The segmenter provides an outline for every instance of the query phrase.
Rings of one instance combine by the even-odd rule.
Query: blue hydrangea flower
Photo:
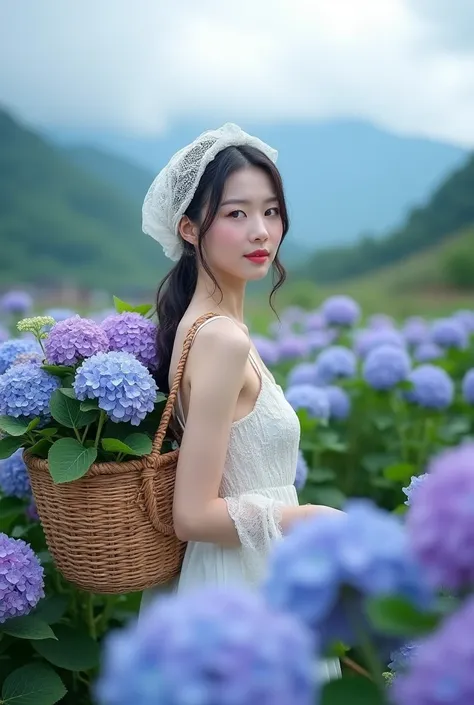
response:
[[[417,316],[407,318],[402,328],[402,333],[408,345],[413,346],[418,346],[426,342],[429,337],[429,326],[424,318]]]
[[[356,357],[353,351],[343,346],[338,345],[334,345],[321,352],[318,357],[316,363],[318,378],[329,384],[340,378],[350,378],[355,375],[357,364]]]
[[[5,313],[15,315],[25,314],[32,308],[33,300],[28,292],[17,290],[12,290],[3,295],[0,301],[1,308]]]
[[[357,331],[354,337],[354,349],[357,355],[363,359],[367,357],[370,352],[378,347],[390,345],[390,346],[402,349],[406,349],[406,343],[402,334],[398,330],[386,328],[377,330],[364,329]]]
[[[428,363],[415,368],[410,374],[408,379],[413,384],[412,388],[405,393],[407,400],[421,407],[440,410],[446,408],[452,403],[454,396],[454,383],[446,371],[441,368]]]
[[[422,610],[432,603],[432,595],[422,576],[422,570],[413,557],[406,531],[400,519],[367,500],[351,500],[345,507],[345,513],[323,512],[310,520],[296,524],[285,540],[276,544],[270,558],[269,570],[264,590],[270,605],[295,615],[316,633],[320,633],[325,647],[338,640],[350,646],[359,643],[346,613],[351,612],[369,628],[364,606],[366,597],[389,596],[401,596]]]
[[[416,361],[422,363],[429,362],[440,359],[445,356],[445,351],[439,346],[432,342],[428,341],[419,345],[414,349],[413,356]]]
[[[391,660],[388,665],[390,669],[394,674],[398,674],[406,670],[409,665],[420,649],[420,642],[408,642],[399,649],[393,652],[390,656]]]
[[[12,364],[15,365],[27,363],[39,365],[43,365],[43,354],[36,352],[31,352],[27,353],[20,353]]]
[[[112,422],[129,422],[133,425],[137,425],[153,410],[158,389],[154,380],[148,371],[133,355],[123,352],[109,352],[96,354],[84,361],[77,371],[73,386],[77,398],[82,401],[86,399],[97,399],[99,408],[106,412]]]
[[[50,418],[49,405],[52,394],[60,385],[60,379],[44,371],[41,367],[30,362],[11,366],[0,378],[0,415],[5,415],[17,418],[22,417],[30,420],[36,417]]]
[[[15,361],[20,354],[33,352],[37,353],[41,351],[36,341],[27,339],[17,338],[8,340],[0,344],[0,375],[5,373]]]
[[[314,352],[322,350],[333,343],[338,336],[337,329],[327,329],[323,330],[306,332],[306,339],[309,352]]]
[[[325,389],[308,385],[300,384],[288,388],[285,394],[287,400],[292,407],[296,411],[303,409],[307,411],[310,417],[326,421],[328,420],[330,411],[329,402]]]
[[[49,316],[53,318],[57,322],[63,321],[73,317],[78,314],[71,309],[65,308],[48,308],[44,313],[45,316]]]
[[[305,385],[316,385],[317,379],[316,367],[314,363],[307,362],[303,362],[296,365],[290,370],[287,381],[289,387],[302,384]]]
[[[0,461],[0,489],[5,496],[16,497],[20,499],[27,499],[31,498],[32,494],[31,486],[26,466],[23,460],[23,449],[19,449],[12,455],[8,458]]]
[[[406,516],[406,524],[413,549],[424,567],[429,580],[433,585],[442,589],[453,590],[472,587],[474,583],[474,562],[473,558],[474,532],[473,510],[474,504],[474,442],[467,442],[457,447],[445,450],[431,460],[428,467],[429,481],[421,483],[412,497],[410,508]]]
[[[252,341],[255,347],[264,364],[269,367],[270,367],[278,363],[278,347],[275,341],[263,336],[252,336]]]
[[[465,375],[462,382],[462,391],[464,398],[469,405],[474,405],[474,368],[471,368]]]
[[[327,325],[341,326],[346,327],[353,326],[358,320],[361,314],[361,310],[359,304],[355,300],[348,296],[342,295],[336,295],[326,299],[321,306],[320,311]]]
[[[52,327],[45,342],[46,357],[49,363],[60,365],[73,365],[100,352],[106,352],[109,348],[109,341],[105,332],[100,325],[89,319],[82,318],[78,315],[57,323]]]
[[[44,597],[44,572],[37,557],[29,545],[22,540],[12,538],[0,532],[0,625],[11,618],[26,615],[36,606],[40,599]]]
[[[400,348],[395,347],[388,345],[377,347],[370,352],[364,362],[363,369],[363,376],[366,382],[374,389],[383,391],[391,389],[401,382],[406,380],[410,372],[411,366],[410,358],[406,351]]]
[[[299,450],[294,484],[296,489],[299,491],[305,486],[307,480],[308,472],[308,467],[305,459],[303,454],[301,450]]]
[[[401,488],[408,499],[404,502],[408,506],[412,505],[413,497],[417,490],[421,485],[428,475],[429,474],[425,473],[418,476],[412,476],[410,483],[407,487]]]
[[[347,419],[351,410],[351,401],[349,396],[345,390],[337,386],[332,386],[324,387],[329,401],[330,409],[330,418],[341,421]]]
[[[101,325],[107,336],[110,344],[109,350],[114,351],[132,353],[146,368],[155,369],[158,361],[157,346],[157,327],[152,321],[135,312],[125,312],[107,317]]]
[[[469,334],[474,333],[474,310],[464,309],[456,311],[453,315],[453,318],[460,321],[463,325],[468,333]]]
[[[309,351],[309,348],[307,340],[304,336],[292,334],[279,339],[278,344],[278,360],[283,361],[294,360],[299,358],[303,358],[307,356]]]
[[[418,647],[411,656],[409,668],[394,679],[390,694],[393,705],[467,705],[474,702],[474,679],[472,673],[472,665],[474,661],[474,642],[472,635],[474,628],[474,599],[471,595],[457,611],[445,619],[437,630],[419,642]]]
[[[440,319],[434,322],[431,329],[431,340],[436,344],[443,348],[447,348],[464,349],[468,343],[468,335],[465,328],[462,323],[454,318],[447,318],[443,319]]]
[[[314,643],[308,631],[290,616],[271,611],[257,593],[210,587],[198,590],[192,594],[158,598],[147,609],[142,618],[121,630],[111,634],[105,642],[103,667],[95,691],[98,705],[181,705],[258,705],[265,703],[276,705],[313,705],[320,685],[314,677]]]

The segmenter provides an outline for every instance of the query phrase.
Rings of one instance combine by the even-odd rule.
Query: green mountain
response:
[[[433,194],[426,205],[413,209],[400,227],[394,230],[386,237],[381,238],[367,237],[351,247],[326,249],[316,253],[310,259],[299,271],[300,276],[320,283],[337,282],[361,276],[390,264],[401,261],[413,254],[421,252],[462,230],[466,229],[474,225],[474,201],[472,196],[474,189],[474,155],[470,155],[462,166],[449,176]],[[471,267],[471,281],[474,268],[474,253],[470,257]],[[464,281],[460,284],[465,287],[466,273],[460,275]],[[465,250],[464,260],[469,251]]]
[[[169,265],[158,246],[148,237],[141,233],[141,201],[112,183],[107,183],[74,163],[68,155],[16,121],[6,112],[0,110],[0,243],[2,254],[0,261],[0,281],[3,286],[20,283],[48,286],[73,286],[119,292],[138,292],[153,289]]]
[[[284,180],[290,212],[291,226],[286,249],[289,260],[323,247],[352,243],[364,233],[370,232],[382,235],[395,227],[413,205],[425,201],[446,176],[461,164],[466,157],[466,151],[456,146],[427,139],[396,135],[366,123],[346,120],[332,120],[273,124],[242,122],[242,128],[276,146],[279,151],[278,164]],[[188,143],[210,125],[208,118],[205,122],[196,120],[185,123],[176,122],[160,137],[146,137],[84,131],[49,129],[49,136],[63,146],[90,145],[108,154],[115,154],[132,163],[141,165],[148,173],[157,173],[176,150]],[[211,127],[225,120],[212,119]]]

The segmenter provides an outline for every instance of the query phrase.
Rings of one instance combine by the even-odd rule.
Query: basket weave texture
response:
[[[174,531],[172,513],[176,469],[179,453],[178,449],[162,454],[161,450],[171,419],[188,354],[198,327],[216,314],[208,313],[198,319],[187,333],[179,363],[149,455],[125,462],[95,463],[82,478],[69,483],[55,484],[49,471],[47,460],[38,458],[25,451],[24,456],[30,478],[34,498],[49,550],[57,568],[67,580],[84,590],[102,594],[113,594],[133,592],[164,584],[179,574],[186,545],[178,539]]]

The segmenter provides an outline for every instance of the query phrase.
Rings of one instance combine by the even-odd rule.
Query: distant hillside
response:
[[[55,285],[70,285],[119,292],[154,288],[160,276],[169,266],[160,249],[152,240],[141,233],[141,201],[124,195],[123,191],[94,177],[74,164],[66,155],[31,131],[23,127],[6,112],[0,110],[0,244],[2,255],[0,259],[0,281],[3,286],[12,283]]]
[[[356,245],[350,247],[329,249],[316,253],[300,271],[300,275],[321,283],[336,282],[359,276],[403,259],[417,252],[421,252],[457,232],[474,225],[474,155],[466,160],[465,164],[448,177],[436,191],[425,206],[413,209],[401,227],[382,239],[366,238]]]
[[[290,208],[291,228],[286,249],[289,255],[305,256],[305,251],[341,243],[351,243],[364,233],[371,232],[380,236],[400,222],[410,207],[426,200],[443,179],[465,160],[466,152],[460,148],[430,140],[398,136],[364,123],[345,121],[330,121],[273,125],[242,123],[242,127],[279,148],[279,166],[283,175]],[[225,120],[213,120],[212,124],[199,122],[176,124],[160,138],[142,138],[84,131],[50,130],[47,134],[65,146],[87,146],[118,155],[128,161],[142,166],[147,172],[157,173],[176,150],[193,140],[202,131]]]

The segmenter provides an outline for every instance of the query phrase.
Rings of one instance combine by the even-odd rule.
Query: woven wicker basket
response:
[[[173,527],[172,510],[176,468],[179,450],[161,454],[162,445],[167,433],[188,353],[198,327],[216,314],[209,313],[198,319],[187,334],[176,373],[153,444],[151,454],[138,459],[120,463],[101,463],[92,465],[84,477],[70,483],[54,484],[46,461],[33,456],[26,451],[24,455],[38,512],[49,550],[58,569],[67,580],[84,590],[105,594],[124,593],[138,591],[165,583],[179,574],[186,545],[176,537]]]

